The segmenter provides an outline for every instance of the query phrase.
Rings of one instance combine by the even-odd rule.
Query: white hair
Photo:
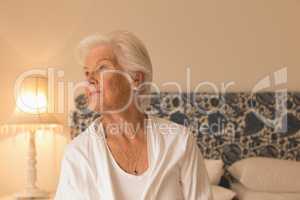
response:
[[[83,64],[90,50],[98,46],[102,45],[106,45],[106,44],[111,46],[118,63],[126,71],[131,75],[138,71],[142,72],[144,75],[144,82],[152,82],[152,66],[150,57],[146,48],[142,41],[133,34],[127,31],[123,31],[119,30],[120,31],[114,31],[106,35],[102,35],[98,34],[92,35],[85,38],[79,43],[77,50],[77,56],[80,63]],[[146,93],[151,91],[149,85],[144,87]]]

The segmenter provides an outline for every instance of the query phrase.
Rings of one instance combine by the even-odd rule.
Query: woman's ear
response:
[[[139,71],[135,72],[133,79],[133,85],[134,83],[133,87],[135,88],[138,88],[140,85],[141,84],[144,82],[145,77],[143,72]]]

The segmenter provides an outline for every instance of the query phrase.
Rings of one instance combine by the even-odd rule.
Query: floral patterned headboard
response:
[[[147,109],[148,113],[182,124],[191,128],[193,134],[197,135],[199,147],[206,158],[218,159],[222,158],[227,166],[241,159],[248,157],[257,156],[272,157],[282,159],[287,159],[300,161],[300,92],[277,93],[271,92],[263,92],[253,94],[245,92],[240,92],[220,94],[206,93],[180,93],[165,92],[158,94],[153,94],[150,105]],[[72,114],[72,137],[74,137],[86,128],[99,114],[88,110],[85,95],[80,95],[75,100],[77,109]]]

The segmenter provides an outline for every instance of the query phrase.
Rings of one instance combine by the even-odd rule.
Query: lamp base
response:
[[[29,188],[27,189],[26,189],[14,195],[15,199],[19,200],[26,199],[47,199],[51,196],[50,195],[49,193],[38,188]]]

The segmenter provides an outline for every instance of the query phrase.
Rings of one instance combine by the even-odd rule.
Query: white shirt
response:
[[[64,157],[62,161],[61,175],[56,193],[55,200],[140,200],[212,200],[211,192],[207,173],[200,150],[197,145],[195,137],[189,132],[187,128],[164,119],[151,116],[148,116],[147,137],[148,152],[150,164],[146,174],[142,181],[135,179],[128,181],[129,176],[117,175],[123,171],[119,171],[109,150],[102,129],[97,130],[94,123],[84,132],[78,136],[67,146]]]
[[[151,167],[148,167],[148,169],[140,175],[136,176],[128,173],[121,168],[115,160],[108,146],[106,144],[107,151],[109,155],[110,161],[112,164],[113,169],[112,172],[112,178],[114,183],[115,193],[116,199],[127,199],[131,200],[138,199],[141,197],[147,182],[149,178],[150,170]],[[147,138],[147,143],[148,165],[151,166],[152,155],[151,152],[151,146],[149,142],[149,124],[147,124],[146,125],[146,129],[145,133]],[[105,137],[105,136],[101,134],[104,133],[103,127],[101,123],[100,126],[101,132],[98,133],[102,135],[101,136]],[[150,121],[148,120],[147,119],[147,123]]]

